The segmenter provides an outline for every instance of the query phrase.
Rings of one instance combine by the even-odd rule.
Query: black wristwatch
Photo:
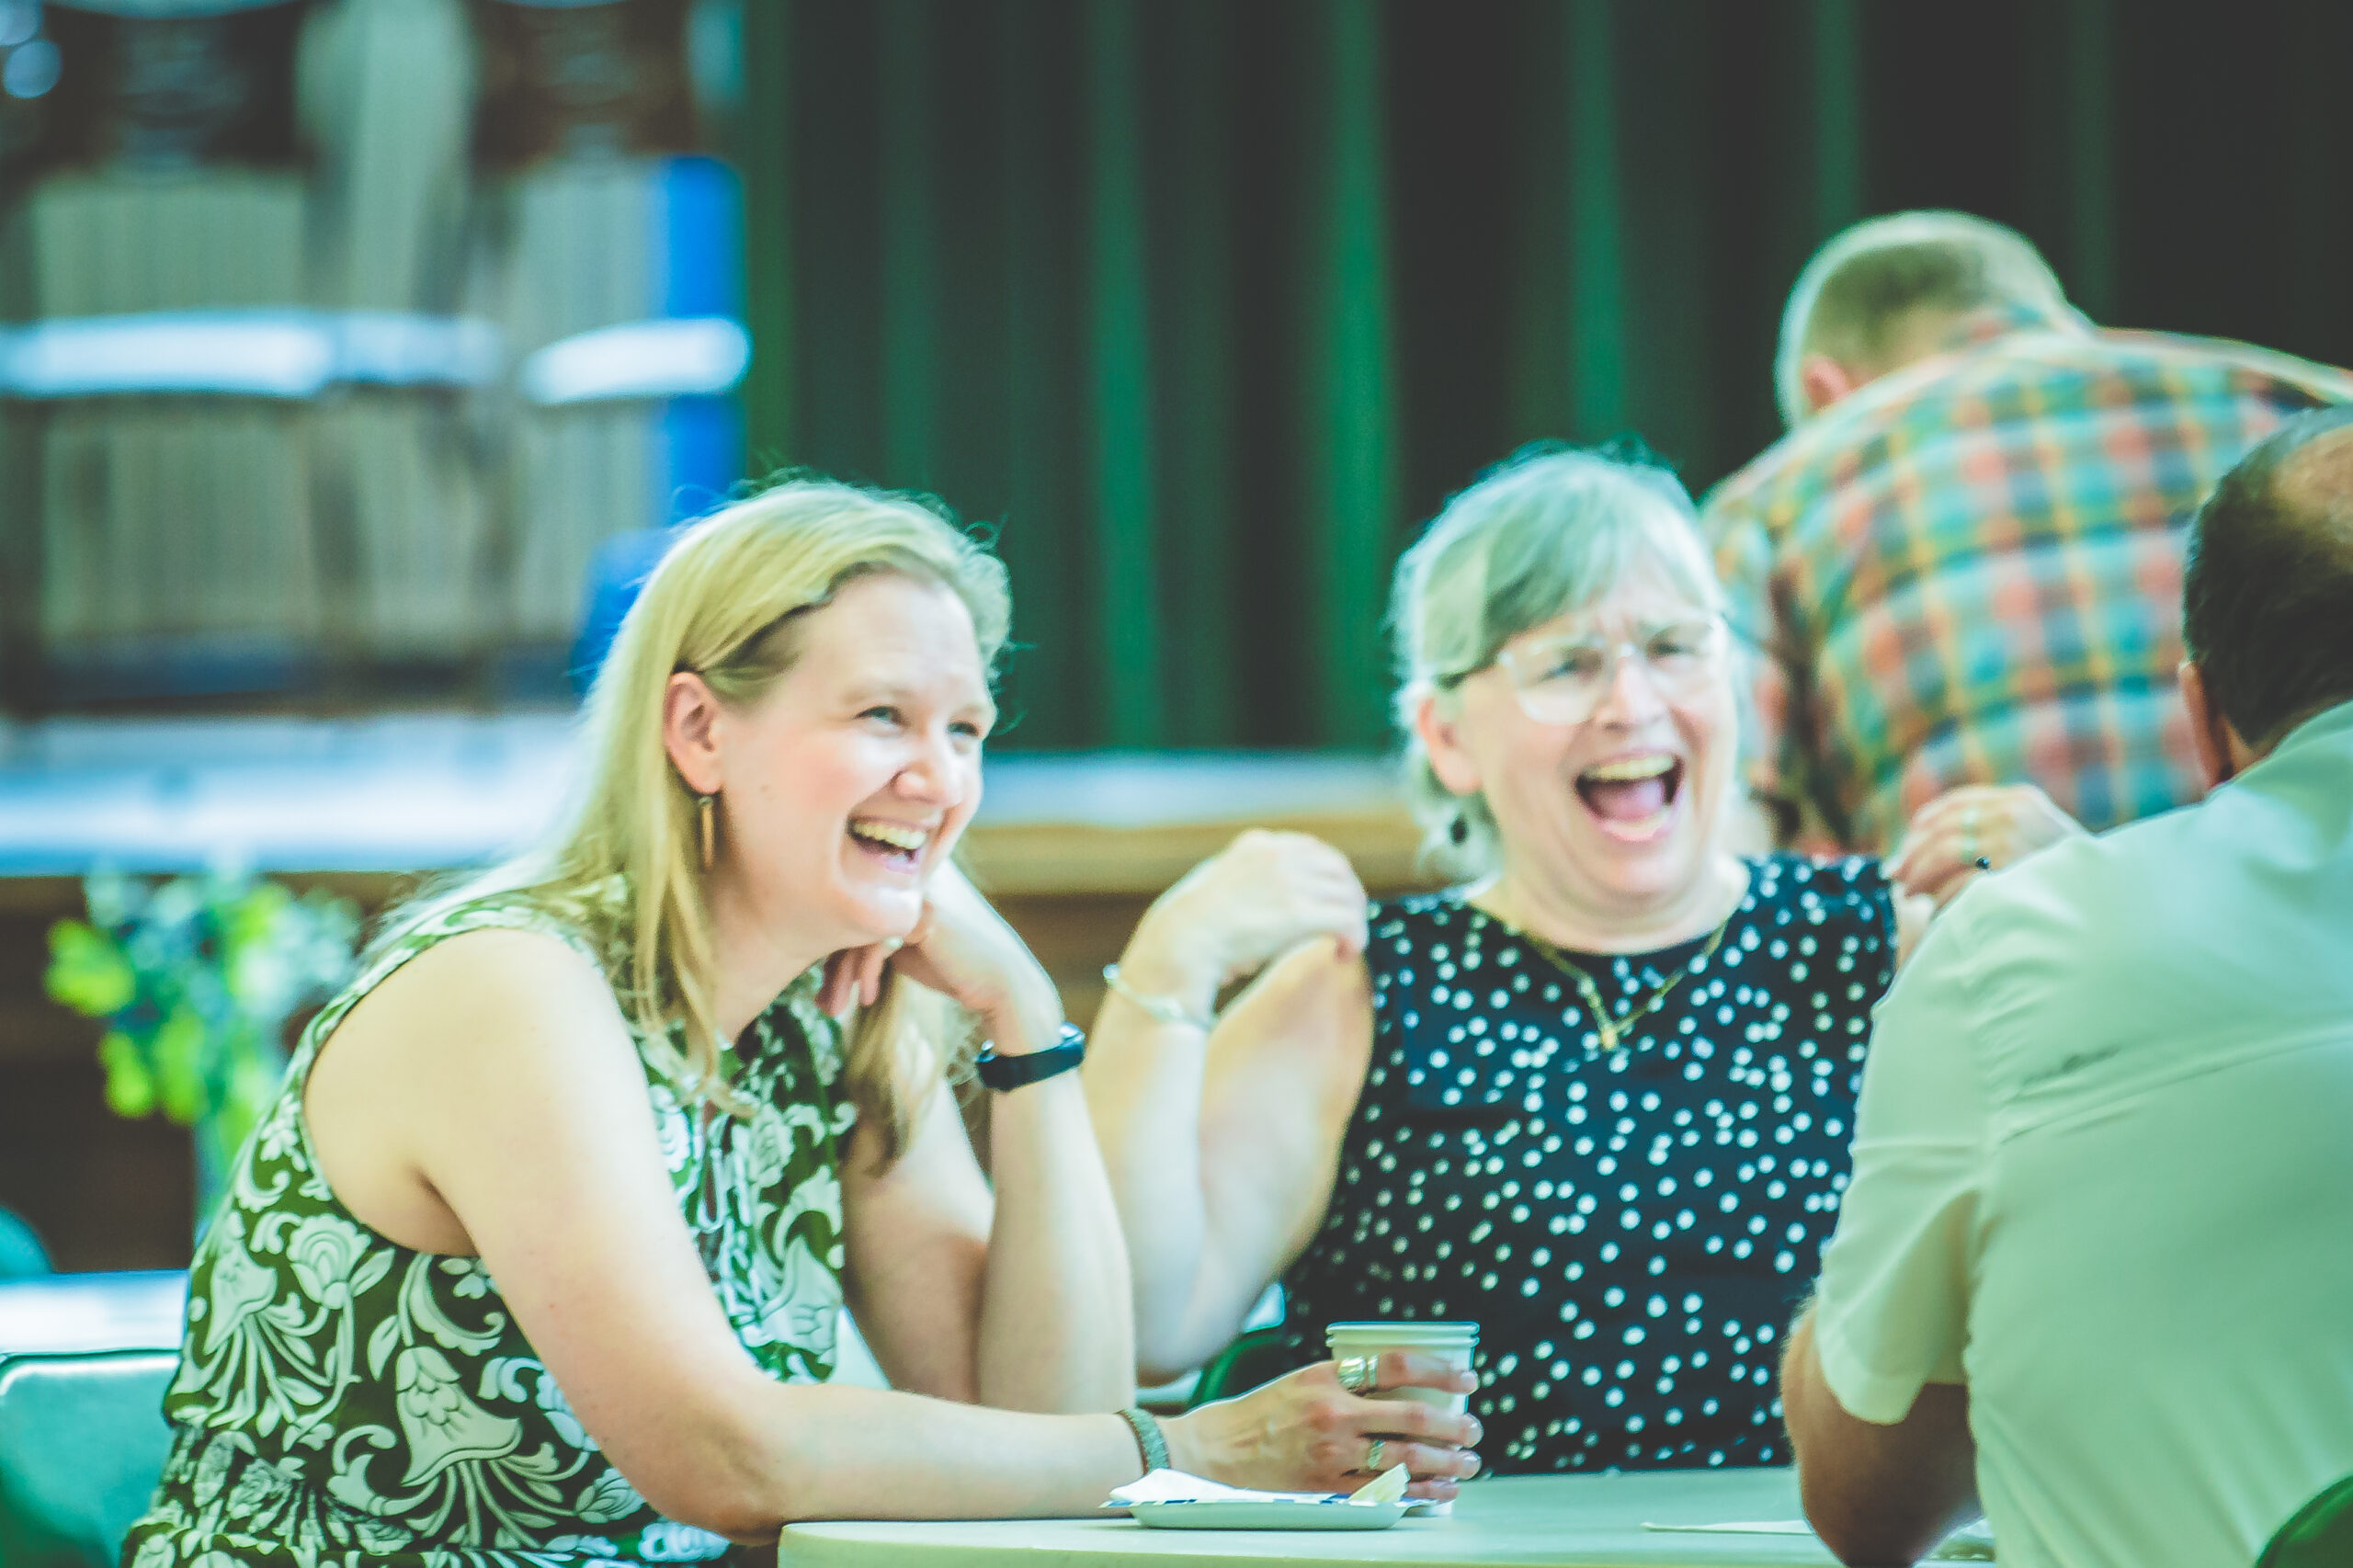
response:
[[[974,1062],[975,1074],[983,1086],[994,1091],[1007,1091],[1047,1079],[1080,1066],[1086,1054],[1086,1037],[1077,1028],[1066,1022],[1062,1027],[1057,1045],[1025,1054],[1007,1056],[998,1054],[992,1046],[983,1048]]]

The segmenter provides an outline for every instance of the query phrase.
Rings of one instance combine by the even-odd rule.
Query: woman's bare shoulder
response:
[[[315,1075],[367,1083],[406,1098],[420,1089],[445,1105],[454,1083],[526,1090],[536,1082],[597,1071],[598,1062],[634,1073],[630,1030],[604,971],[585,951],[556,934],[539,929],[498,926],[472,929],[443,937],[403,963],[359,1000],[323,1045]]]
[[[370,1012],[380,1019],[413,1015],[419,1022],[462,1017],[492,1024],[578,1021],[590,1015],[619,1017],[612,987],[598,965],[580,947],[550,931],[529,926],[481,926],[440,938],[405,960],[355,1006],[349,1023]]]
[[[304,1108],[324,1175],[347,1210],[386,1236],[424,1251],[472,1253],[478,1244],[456,1201],[480,1189],[464,1167],[482,1151],[497,1148],[519,1168],[547,1173],[564,1170],[558,1146],[586,1137],[607,1144],[638,1131],[645,1117],[645,1088],[630,1036],[608,984],[594,960],[558,936],[535,929],[478,928],[443,937],[401,964],[358,1001],[321,1045],[304,1088]]]

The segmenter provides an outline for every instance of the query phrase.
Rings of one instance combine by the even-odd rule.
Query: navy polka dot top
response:
[[[1325,1222],[1285,1277],[1288,1346],[1302,1362],[1320,1358],[1328,1323],[1368,1319],[1470,1320],[1480,1324],[1482,1455],[1490,1473],[1787,1463],[1775,1379],[1782,1334],[1813,1279],[1846,1185],[1854,1105],[1873,1006],[1890,984],[1894,951],[1892,895],[1876,861],[1752,860],[1750,886],[1711,952],[1706,937],[1645,955],[1561,954],[1590,973],[1613,1017],[1639,1006],[1680,968],[1676,988],[1606,1053],[1572,978],[1514,928],[1445,893],[1376,905],[1370,946],[1376,1026],[1369,1074],[1345,1138]]]

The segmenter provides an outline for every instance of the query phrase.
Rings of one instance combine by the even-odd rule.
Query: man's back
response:
[[[1807,421],[1710,495],[1705,518],[1735,606],[1766,651],[1760,760],[1766,790],[1811,807],[1834,836],[1856,849],[1886,848],[1919,804],[1958,783],[2033,781],[2086,825],[2101,829],[2195,799],[2198,782],[2176,699],[2182,524],[2222,472],[2255,442],[2301,409],[2353,399],[2353,377],[2277,355],[2214,340],[2052,330],[1980,315],[1947,351],[1874,381]]]
[[[1817,1328],[1825,1373],[1843,1403],[1871,1420],[1908,1405],[1918,1376],[1966,1378],[1981,1494],[2006,1563],[2244,1566],[2302,1500],[2353,1466],[2353,704],[2305,723],[2270,756],[2200,805],[2096,839],[2071,840],[1971,891],[1941,920],[1881,1015],[1858,1126],[1855,1187],[1825,1264]]]

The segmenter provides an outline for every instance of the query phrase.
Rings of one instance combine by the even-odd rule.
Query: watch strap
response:
[[[975,1074],[983,1086],[995,1091],[1007,1091],[1048,1079],[1080,1066],[1086,1054],[1086,1038],[1073,1024],[1063,1023],[1057,1045],[1024,1054],[1007,1056],[997,1054],[993,1046],[984,1048],[974,1061]]]

